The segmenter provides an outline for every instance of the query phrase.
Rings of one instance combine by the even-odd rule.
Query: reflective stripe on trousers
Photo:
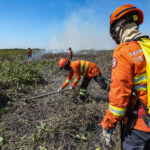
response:
[[[81,87],[80,91],[80,95],[81,95],[85,96],[86,94],[86,89],[82,89]]]
[[[84,100],[86,95],[86,91],[89,84],[91,80],[91,79],[86,78],[88,77],[84,77],[81,85],[80,92],[80,99]]]

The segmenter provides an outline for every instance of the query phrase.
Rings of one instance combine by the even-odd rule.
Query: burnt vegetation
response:
[[[96,82],[92,80],[88,88],[86,102],[82,105],[78,97],[79,95],[80,82],[76,89],[72,91],[68,90],[61,93],[57,93],[45,97],[34,99],[27,103],[26,104],[25,99],[45,93],[56,92],[66,78],[67,73],[63,71],[61,73],[58,69],[57,64],[60,57],[67,57],[66,53],[51,54],[51,53],[46,54],[36,57],[40,50],[33,50],[33,56],[31,60],[27,60],[26,51],[24,50],[15,49],[11,50],[1,50],[0,61],[0,149],[5,150],[112,150],[120,150],[120,144],[119,125],[113,134],[114,147],[107,147],[101,136],[101,128],[97,125],[102,119],[108,105],[108,93],[100,88]],[[111,63],[113,51],[88,51],[84,50],[74,54],[73,60],[84,59],[95,63],[100,69],[103,75],[106,79],[110,79],[111,73]]]

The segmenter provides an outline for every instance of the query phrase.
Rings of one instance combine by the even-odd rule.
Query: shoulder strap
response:
[[[143,35],[145,36],[140,36],[136,38],[134,38],[130,40],[126,41],[128,42],[137,41],[142,41],[142,38],[149,38],[149,36]]]
[[[137,99],[142,106],[144,110],[146,113],[146,115],[150,117],[150,114],[148,112],[149,110],[139,97],[135,96],[137,97]]]
[[[142,118],[146,125],[146,126],[150,128],[150,114],[147,112],[149,111],[147,107],[145,105],[140,98],[137,97],[137,98],[139,102],[142,106],[144,109],[146,113],[146,116],[143,116]]]
[[[132,105],[132,110],[130,110],[130,113],[128,117],[128,121],[125,127],[126,131],[129,133],[131,133],[134,125],[137,117],[138,117],[138,109],[140,104],[137,98],[135,93],[133,92],[132,91],[132,96],[136,97],[135,98],[135,102],[133,106]]]

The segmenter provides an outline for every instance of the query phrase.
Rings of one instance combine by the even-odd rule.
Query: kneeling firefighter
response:
[[[138,29],[139,25],[143,23],[143,13],[141,10],[130,4],[126,4],[116,9],[112,14],[110,18],[110,33],[112,37],[116,42],[119,46],[115,50],[113,54],[112,69],[111,83],[110,87],[109,100],[109,106],[103,119],[101,124],[102,126],[104,139],[106,140],[107,144],[111,144],[111,135],[112,131],[115,127],[118,121],[121,121],[122,145],[122,150],[150,150],[150,41],[149,37],[141,34]]]
[[[80,98],[83,102],[85,100],[86,92],[88,85],[92,78],[99,84],[102,89],[109,90],[109,86],[106,83],[101,73],[100,72],[99,68],[93,63],[88,61],[82,60],[70,61],[69,59],[65,58],[61,58],[58,63],[59,69],[66,69],[64,70],[69,71],[69,74],[66,80],[62,85],[62,87],[57,91],[59,92],[68,85],[74,73],[75,75],[75,79],[73,83],[71,88],[76,87],[80,80],[82,74],[84,77],[81,85],[80,92]]]

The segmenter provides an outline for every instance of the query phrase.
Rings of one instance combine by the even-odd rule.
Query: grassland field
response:
[[[25,99],[45,93],[49,93],[57,91],[57,90],[65,80],[67,73],[58,69],[58,60],[62,57],[68,57],[68,53],[59,53],[55,54],[49,53],[42,55],[41,51],[38,49],[33,50],[33,56],[31,60],[28,60],[25,49],[7,49],[3,50],[0,50],[0,149],[3,150],[112,150],[120,150],[120,145],[119,124],[113,134],[113,140],[114,144],[113,147],[107,147],[101,136],[101,128],[96,125],[101,121],[101,120],[105,113],[108,103],[108,93],[100,88],[96,82],[92,80],[88,88],[87,95],[87,101],[83,104],[78,103],[79,101],[79,92],[81,81],[75,90],[71,91],[69,90],[61,93],[57,93],[44,97],[34,99],[27,103],[24,101]],[[74,54],[73,60],[84,59],[95,63],[100,69],[103,75],[106,79],[110,79],[111,75],[111,63],[113,51],[109,50],[101,51],[86,51],[86,53],[78,53]],[[34,57],[34,56],[39,53],[38,57]]]

